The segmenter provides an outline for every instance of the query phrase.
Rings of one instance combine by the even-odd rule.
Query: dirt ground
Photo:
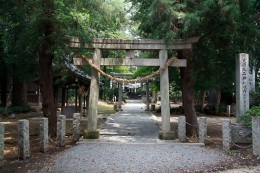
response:
[[[67,126],[66,133],[66,147],[56,147],[56,141],[49,140],[49,149],[48,153],[41,153],[39,147],[39,138],[38,129],[39,123],[36,118],[41,114],[39,110],[36,111],[23,114],[18,114],[13,118],[1,119],[0,121],[5,124],[5,144],[4,159],[3,161],[4,167],[0,168],[0,173],[35,173],[44,168],[44,170],[48,170],[48,163],[52,161],[58,154],[75,145],[71,142],[72,128],[72,120],[68,120],[66,126]],[[234,146],[228,154],[233,157],[233,161],[234,161],[232,165],[225,165],[225,167],[219,166],[219,170],[223,170],[227,168],[238,168],[246,166],[253,166],[260,165],[260,158],[252,155],[252,148],[244,145],[242,148]],[[31,157],[24,161],[18,159],[18,153],[17,148],[18,144],[17,137],[17,121],[20,119],[28,119],[30,123],[30,149]],[[208,127],[208,137],[206,143],[207,147],[220,148],[222,147],[222,139],[221,124],[218,120],[228,117],[218,117],[208,116],[209,120],[210,119]],[[178,115],[171,115],[171,124],[174,131],[177,127],[177,119]],[[83,134],[83,129],[85,129],[87,125],[87,121],[82,121],[81,127]],[[157,113],[155,117],[156,121],[160,124],[160,114]],[[105,120],[106,115],[105,114],[101,120],[100,118],[100,126]],[[196,142],[196,139],[189,139],[189,142]]]

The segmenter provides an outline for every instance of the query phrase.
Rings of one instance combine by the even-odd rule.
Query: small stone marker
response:
[[[253,154],[259,156],[260,156],[260,117],[258,116],[254,117],[252,117],[252,133],[253,149]]]
[[[41,151],[45,153],[49,152],[48,151],[48,118],[40,118],[40,151]]]
[[[78,142],[79,141],[80,131],[80,114],[78,113],[74,113],[73,116],[73,135],[72,137],[74,142]]]
[[[205,142],[207,135],[207,118],[205,117],[201,117],[201,119],[200,117],[198,121],[199,129],[199,143],[205,143]]]
[[[4,124],[2,123],[0,123],[0,167],[4,166],[3,165],[4,153]]]
[[[179,116],[178,121],[178,137],[179,141],[183,143],[186,142],[186,117],[184,116]]]
[[[227,113],[228,117],[230,117],[231,111],[231,105],[227,105]]]
[[[27,120],[19,120],[18,123],[18,157],[21,159],[25,160],[25,159],[30,157],[30,151],[29,134],[29,121]]]
[[[222,123],[222,136],[223,140],[222,138],[223,142],[222,140],[223,144],[223,148],[225,151],[229,151],[231,147],[231,139],[232,141],[231,134],[231,121],[229,120],[224,120]]]
[[[238,55],[236,59],[236,114],[237,120],[239,123],[240,119],[239,117],[245,113],[245,111],[249,109],[249,67],[249,58],[248,54],[242,53]]]
[[[64,115],[59,115],[58,118],[57,130],[57,134],[58,146],[60,147],[64,147],[65,145],[65,140],[66,124],[66,116]]]

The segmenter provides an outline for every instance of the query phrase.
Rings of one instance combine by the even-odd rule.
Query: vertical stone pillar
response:
[[[222,138],[223,148],[225,151],[229,151],[231,147],[232,138],[231,137],[231,121],[229,120],[224,120],[222,123]]]
[[[260,156],[260,117],[258,116],[254,117],[252,117],[252,133],[253,149],[253,154],[259,156]]]
[[[149,92],[149,83],[147,80],[146,85],[146,111],[149,111],[150,109],[150,105]]]
[[[65,146],[65,142],[66,126],[66,116],[64,115],[59,115],[58,117],[57,132],[57,137],[58,145],[59,147],[63,147]]]
[[[199,143],[205,143],[205,141],[207,137],[207,118],[205,117],[201,117],[201,119],[200,117],[198,121],[199,129]]]
[[[184,116],[179,116],[178,121],[178,137],[179,141],[183,143],[186,142],[186,117]]]
[[[73,133],[72,137],[74,142],[78,142],[79,141],[80,131],[80,114],[78,113],[74,113],[73,116]]]
[[[122,111],[122,107],[123,93],[122,83],[119,83],[119,88],[118,92],[119,90],[118,104],[117,110],[120,111]]]
[[[231,105],[227,105],[227,114],[230,118],[231,110]]]
[[[40,151],[44,152],[45,153],[49,152],[48,151],[48,118],[41,118],[40,121]]]
[[[25,159],[30,157],[30,151],[29,134],[29,121],[27,120],[19,120],[18,123],[18,158],[21,159],[25,160]]]
[[[4,153],[4,124],[2,123],[0,123],[0,167],[4,166],[3,165]]]
[[[254,92],[255,90],[255,69],[254,68],[250,68],[249,73],[249,92]]]
[[[88,118],[88,126],[87,130],[84,131],[84,138],[89,139],[98,139],[99,137],[99,131],[97,131],[97,123],[98,107],[99,89],[99,83],[100,77],[98,72],[92,68],[91,71],[91,79],[89,97]],[[99,69],[100,67],[101,55],[101,51],[100,49],[95,49],[94,51],[93,58],[93,62]]]
[[[244,114],[246,110],[250,109],[249,108],[249,81],[248,83],[249,75],[249,58],[248,54],[242,53],[238,55],[236,59],[236,116],[238,123],[240,120],[240,116]]]
[[[167,140],[168,139],[175,139],[175,135],[173,131],[169,131],[171,130],[170,123],[170,115],[169,88],[169,87],[168,68],[168,67],[160,73],[160,84],[161,102],[161,108],[162,124],[162,128],[160,132],[159,133],[159,138]],[[166,63],[168,58],[168,54],[167,50],[160,50],[159,54],[160,62],[160,67],[161,67]]]

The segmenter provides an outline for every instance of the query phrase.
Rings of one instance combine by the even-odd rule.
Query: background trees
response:
[[[124,11],[124,4],[122,0],[115,0],[107,1],[97,0],[81,1],[61,0],[57,1],[49,0],[37,0],[33,1],[29,0],[12,0],[7,2],[1,1],[0,18],[0,38],[1,44],[0,48],[1,82],[1,104],[6,106],[6,87],[8,83],[13,84],[13,99],[12,104],[16,105],[27,104],[25,99],[26,87],[24,84],[25,81],[39,75],[40,79],[43,108],[44,115],[49,117],[49,131],[51,136],[56,136],[56,123],[57,119],[56,110],[56,103],[54,102],[53,79],[53,64],[58,64],[62,62],[62,56],[74,50],[68,50],[65,35],[71,35],[80,37],[84,40],[88,41],[95,37],[122,37],[126,19]]]
[[[11,83],[13,87],[13,105],[27,105],[25,93],[26,89],[25,82],[40,75],[44,114],[50,118],[51,134],[55,137],[56,109],[53,94],[53,69],[61,64],[63,55],[70,53],[79,54],[82,50],[70,50],[66,47],[67,43],[65,36],[69,35],[76,36],[87,42],[96,37],[131,38],[127,33],[134,33],[137,37],[157,39],[164,39],[169,42],[173,39],[184,38],[199,36],[200,40],[191,51],[170,52],[170,54],[188,60],[188,68],[182,68],[176,72],[181,74],[181,80],[174,77],[177,69],[172,69],[175,73],[170,73],[170,78],[176,80],[172,83],[175,88],[182,86],[184,107],[187,119],[190,124],[196,125],[196,115],[194,107],[194,94],[202,93],[206,90],[216,89],[220,92],[233,92],[235,80],[235,54],[247,51],[250,55],[251,64],[257,73],[260,68],[260,47],[259,40],[260,32],[259,25],[260,3],[256,0],[231,1],[217,0],[205,0],[201,1],[187,0],[127,0],[128,4],[123,0],[111,0],[107,1],[101,0],[76,1],[68,0],[17,0],[4,1],[0,0],[0,70],[1,104],[6,106],[6,92],[7,84]],[[103,51],[103,57],[115,57],[121,55],[121,52]],[[188,131],[189,135],[196,135],[196,129],[189,126]],[[154,69],[142,69],[141,73],[154,71]],[[115,70],[104,67],[104,71]],[[125,69],[116,68],[116,70],[124,71]],[[128,10],[128,6],[132,6],[132,10]],[[91,52],[83,52],[87,54],[91,56]],[[129,17],[133,17],[130,22]]]
[[[234,0],[230,1],[216,0],[193,1],[187,0],[155,0],[151,1],[131,0],[135,12],[133,19],[140,22],[139,29],[139,33],[144,37],[165,39],[169,41],[178,38],[184,38],[196,36],[200,37],[199,42],[194,47],[192,51],[181,51],[177,52],[178,58],[183,58],[188,60],[188,67],[180,69],[182,85],[183,102],[186,116],[188,123],[196,125],[196,116],[194,106],[194,88],[197,92],[215,88],[219,91],[233,91],[232,83],[235,83],[235,55],[241,52],[246,52],[250,53],[251,60],[253,60],[255,67],[259,59],[259,48],[256,48],[259,43],[259,20],[254,17],[259,16],[259,2],[254,0],[238,1]],[[187,130],[189,136],[196,134],[196,129],[189,126]]]

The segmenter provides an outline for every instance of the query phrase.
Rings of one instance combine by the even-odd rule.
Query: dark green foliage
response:
[[[260,105],[260,90],[259,89],[254,92],[250,93],[250,97],[251,97],[253,101],[253,105]]]
[[[252,117],[256,116],[260,116],[260,107],[258,106],[253,106],[252,108],[246,111],[244,115],[240,116],[240,120],[242,120],[248,127],[252,128]]]
[[[251,64],[257,69],[259,69],[259,59],[260,53],[259,42],[260,38],[259,19],[259,3],[255,0],[236,1],[236,0],[227,1],[219,0],[188,1],[170,0],[154,0],[150,1],[136,0],[130,0],[133,4],[133,9],[138,10],[134,16],[134,20],[140,21],[139,29],[140,33],[143,37],[156,39],[161,38],[169,41],[176,38],[184,38],[198,36],[200,37],[199,42],[194,45],[192,58],[189,60],[192,65],[192,75],[196,82],[194,88],[197,91],[212,89],[212,88],[234,92],[233,82],[235,84],[235,55],[242,52],[250,53]]]
[[[20,113],[25,113],[30,111],[33,109],[29,106],[12,106],[7,108],[7,112],[6,112],[7,114]],[[0,107],[0,114],[3,114],[5,110],[5,107]]]

